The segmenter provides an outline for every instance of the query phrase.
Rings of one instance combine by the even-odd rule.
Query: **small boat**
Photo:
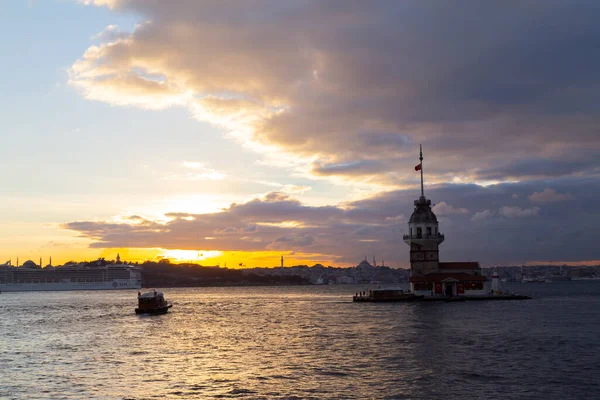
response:
[[[375,289],[358,293],[353,297],[353,302],[409,302],[423,300],[424,296],[422,295],[416,295],[411,292],[407,292],[401,289]]]
[[[170,304],[165,300],[162,292],[158,292],[155,290],[142,294],[138,291],[138,308],[134,309],[136,314],[164,314],[168,312],[168,309],[172,307],[172,304]]]

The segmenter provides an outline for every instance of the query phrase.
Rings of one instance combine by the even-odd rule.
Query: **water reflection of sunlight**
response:
[[[585,398],[596,371],[588,366],[595,360],[589,350],[597,335],[594,324],[575,332],[582,342],[573,341],[573,326],[588,318],[598,319],[597,307],[582,307],[589,298],[595,305],[600,289],[589,286],[593,296],[555,298],[531,303],[477,302],[445,303],[352,303],[351,298],[356,291],[372,288],[362,285],[160,288],[175,307],[166,315],[141,317],[132,312],[137,303],[135,290],[11,293],[2,300],[6,317],[0,325],[0,337],[10,337],[10,346],[4,346],[1,395],[10,392],[29,397],[42,392],[45,398],[418,398],[451,399],[512,397],[547,398]],[[556,302],[561,301],[561,313],[556,313]],[[574,382],[565,386],[565,378]]]

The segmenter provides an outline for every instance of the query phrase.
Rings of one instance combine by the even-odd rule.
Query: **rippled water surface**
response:
[[[136,316],[136,291],[0,293],[0,398],[133,398],[293,398],[504,399],[599,399],[600,395],[600,283],[567,282],[544,284],[517,284],[510,288],[518,292],[535,294],[537,298],[527,301],[446,303],[428,304],[383,304],[351,303],[351,294],[366,287],[349,286],[164,289],[165,297],[174,303],[171,313],[160,316]]]

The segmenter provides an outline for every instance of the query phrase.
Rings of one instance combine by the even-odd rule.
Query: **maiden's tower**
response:
[[[424,196],[423,173],[423,156],[421,147],[420,152],[419,163],[414,169],[421,172],[421,195],[414,203],[414,210],[408,223],[409,233],[403,237],[405,243],[410,246],[410,290],[417,295],[451,297],[455,296],[484,295],[489,291],[485,289],[487,278],[482,274],[479,262],[440,262],[439,253],[439,247],[446,237],[439,231],[439,224],[431,206],[431,201]]]

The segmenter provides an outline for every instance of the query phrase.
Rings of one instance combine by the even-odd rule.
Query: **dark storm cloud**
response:
[[[424,145],[426,177],[437,182],[521,181],[491,186],[445,184],[425,190],[436,204],[446,241],[442,246],[442,260],[480,259],[484,264],[552,260],[599,259],[594,233],[600,221],[595,205],[599,196],[600,152],[600,11],[596,1],[481,1],[429,2],[413,0],[372,2],[344,0],[320,1],[220,1],[95,0],[115,10],[137,14],[147,21],[113,42],[91,48],[71,67],[71,81],[89,98],[116,104],[156,108],[188,106],[196,117],[224,127],[246,144],[273,146],[306,162],[305,169],[314,176],[364,181],[399,187],[419,180],[414,170],[419,142]],[[153,247],[231,250],[281,249],[338,255],[343,262],[354,262],[373,252],[398,265],[406,265],[408,250],[401,240],[416,192],[392,191],[340,206],[310,207],[281,193],[229,207],[218,214],[170,215],[173,220],[163,225],[135,218],[131,225],[91,222],[70,223],[65,226],[95,240],[96,247]]]
[[[320,164],[313,164],[311,172],[317,175],[334,175],[338,176],[351,175],[371,175],[381,170],[384,164],[380,162],[371,160],[361,160],[363,161],[358,161],[339,164],[328,164],[324,165]]]
[[[600,174],[600,165],[597,161],[590,158],[584,161],[578,161],[574,160],[570,161],[541,159],[523,160],[505,165],[500,165],[493,169],[483,169],[478,171],[478,175],[481,179],[494,180],[502,179],[507,177],[520,179],[535,178],[556,177],[573,174],[582,171],[586,171],[590,173]]]
[[[414,0],[369,2],[361,1],[176,1],[115,0],[108,2],[113,8],[142,15],[149,22],[139,26],[130,37],[91,50],[72,67],[72,80],[88,97],[118,104],[134,104],[153,108],[184,104],[201,111],[197,117],[217,124],[224,119],[237,128],[249,128],[247,140],[278,147],[316,161],[313,174],[352,177],[368,168],[369,173],[397,171],[400,165],[414,161],[416,143],[422,143],[435,161],[430,170],[442,181],[457,176],[472,180],[553,177],[571,173],[595,175],[599,166],[600,80],[600,9],[595,1],[487,1],[427,2]],[[139,78],[137,70],[164,78],[157,84]],[[223,98],[223,93],[231,93],[237,100]],[[195,100],[184,99],[191,92]]]
[[[280,249],[290,251],[326,254],[338,257],[338,263],[354,263],[366,254],[376,254],[388,261],[391,266],[408,266],[408,248],[402,241],[402,236],[407,230],[406,222],[412,211],[412,202],[418,194],[413,191],[392,191],[367,199],[348,203],[341,207],[310,207],[285,197],[270,196],[278,200],[256,200],[243,204],[235,204],[219,213],[194,215],[190,218],[177,218],[165,224],[152,223],[120,224],[93,222],[72,222],[63,226],[94,240],[93,247],[149,247],[254,251]],[[446,234],[446,240],[441,247],[441,259],[446,261],[479,260],[485,265],[526,262],[536,260],[559,261],[572,261],[600,259],[595,231],[600,223],[600,214],[595,204],[600,194],[600,184],[598,180],[572,179],[497,185],[486,187],[474,185],[442,185],[427,189],[425,194],[445,212],[439,213],[440,231]]]

